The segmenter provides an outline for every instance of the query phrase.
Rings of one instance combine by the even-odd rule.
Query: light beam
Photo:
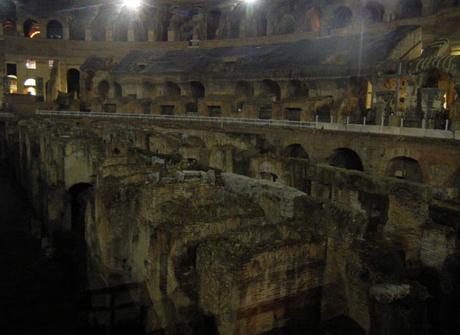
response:
[[[123,6],[124,6],[128,8],[133,10],[137,10],[141,5],[141,0],[123,0],[122,2]]]

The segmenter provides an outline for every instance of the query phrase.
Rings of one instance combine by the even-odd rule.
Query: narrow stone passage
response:
[[[0,313],[0,333],[4,335],[64,334],[75,334],[78,315],[74,296],[72,288],[74,284],[70,281],[62,264],[59,260],[45,255],[40,246],[40,239],[31,235],[30,225],[32,211],[21,189],[7,171],[5,165],[0,165]]]

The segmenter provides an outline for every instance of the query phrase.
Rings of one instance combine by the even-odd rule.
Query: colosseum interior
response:
[[[138,335],[368,335],[460,335],[460,19],[460,0],[0,0],[0,250],[0,334],[9,335]]]

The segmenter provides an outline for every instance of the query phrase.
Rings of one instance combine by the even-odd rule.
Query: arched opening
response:
[[[85,287],[87,279],[87,269],[86,252],[87,254],[85,233],[86,227],[86,210],[93,188],[91,184],[85,183],[80,183],[72,186],[68,191],[70,206],[71,227],[73,256],[74,257],[73,262],[75,266],[77,281],[81,287]]]
[[[109,83],[108,82],[104,80],[105,81],[101,81],[98,85],[97,90],[99,97],[104,98],[102,99],[107,99],[109,95],[110,87]]]
[[[272,80],[266,79],[261,84],[260,96],[267,97],[268,97],[274,102],[276,102],[280,100],[281,95],[281,91],[280,86],[276,82]]]
[[[163,90],[163,95],[166,96],[174,97],[181,96],[181,91],[180,87],[176,84],[168,81],[168,82],[165,83]]]
[[[329,163],[332,166],[351,170],[364,171],[363,165],[361,160],[358,154],[354,151],[350,149],[346,148],[340,148],[336,149],[330,158]]]
[[[353,15],[351,10],[348,7],[342,6],[335,10],[332,23],[331,25],[333,29],[344,28],[350,25],[352,22]]]
[[[305,159],[309,160],[309,156],[305,150],[302,145],[298,144],[291,144],[293,145],[289,145],[284,151],[284,156],[290,158]]]
[[[401,0],[399,1],[400,13],[399,18],[406,18],[417,17],[422,15],[422,11],[423,5],[421,0]]]
[[[123,96],[122,87],[119,83],[114,83],[114,94],[115,98],[121,98]]]
[[[59,21],[55,20],[52,20],[48,22],[47,27],[47,38],[50,39],[63,39],[63,27],[61,23]]]
[[[37,95],[37,83],[36,79],[30,78],[28,79],[26,79],[24,83],[24,94],[35,96]]]
[[[191,93],[193,98],[196,99],[204,98],[205,96],[205,88],[202,83],[196,81],[192,81],[190,84],[191,88]]]
[[[263,171],[259,173],[260,179],[261,179],[272,182],[276,182],[279,178],[275,173]]]
[[[422,177],[422,171],[420,165],[417,160],[408,157],[402,156],[401,157],[397,157],[390,160],[388,164],[387,172],[387,176],[410,181],[413,182],[422,183],[423,178]]]
[[[28,38],[37,38],[40,34],[41,32],[39,23],[37,21],[30,19],[29,19],[25,21],[23,26],[24,36]]]
[[[294,16],[289,14],[286,14],[281,17],[279,24],[279,33],[282,34],[287,34],[294,33],[296,28],[296,22]]]
[[[72,40],[85,40],[85,27],[82,22],[76,19],[75,19],[70,22],[69,27],[69,39]]]
[[[231,14],[229,18],[229,30],[228,37],[232,39],[240,38],[241,21],[245,14],[241,9],[242,6],[237,6]]]
[[[77,98],[79,97],[80,93],[80,72],[76,69],[69,69],[67,72],[67,92],[76,94]]]
[[[288,84],[287,89],[287,93],[288,97],[293,98],[304,97],[308,97],[308,88],[307,88],[303,85],[301,81],[297,80],[290,80]]]
[[[109,6],[101,6],[96,17],[92,22],[90,26],[92,35],[92,40],[97,41],[105,41],[107,37],[107,28],[109,24],[110,20],[112,20],[113,14],[112,8]]]
[[[208,14],[207,23],[207,39],[209,40],[213,40],[217,38],[217,31],[220,25],[221,13],[219,10],[213,10]]]
[[[268,22],[267,17],[265,13],[260,13],[256,23],[256,36],[260,36],[259,37],[263,36],[267,36],[268,30]]]
[[[378,2],[374,1],[370,1],[372,2],[368,2],[364,8],[364,12],[363,15],[365,22],[369,23],[373,23],[382,22],[384,17],[385,11],[385,9],[383,5]]]
[[[3,29],[4,35],[9,36],[16,36],[17,32],[16,22],[12,20],[6,20],[4,21],[3,22]]]

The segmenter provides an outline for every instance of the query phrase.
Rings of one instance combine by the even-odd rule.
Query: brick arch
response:
[[[387,164],[386,171],[386,175],[389,177],[395,177],[399,179],[407,180],[413,182],[422,183],[424,178],[421,166],[418,160],[410,157],[404,156],[399,156],[391,159]]]

